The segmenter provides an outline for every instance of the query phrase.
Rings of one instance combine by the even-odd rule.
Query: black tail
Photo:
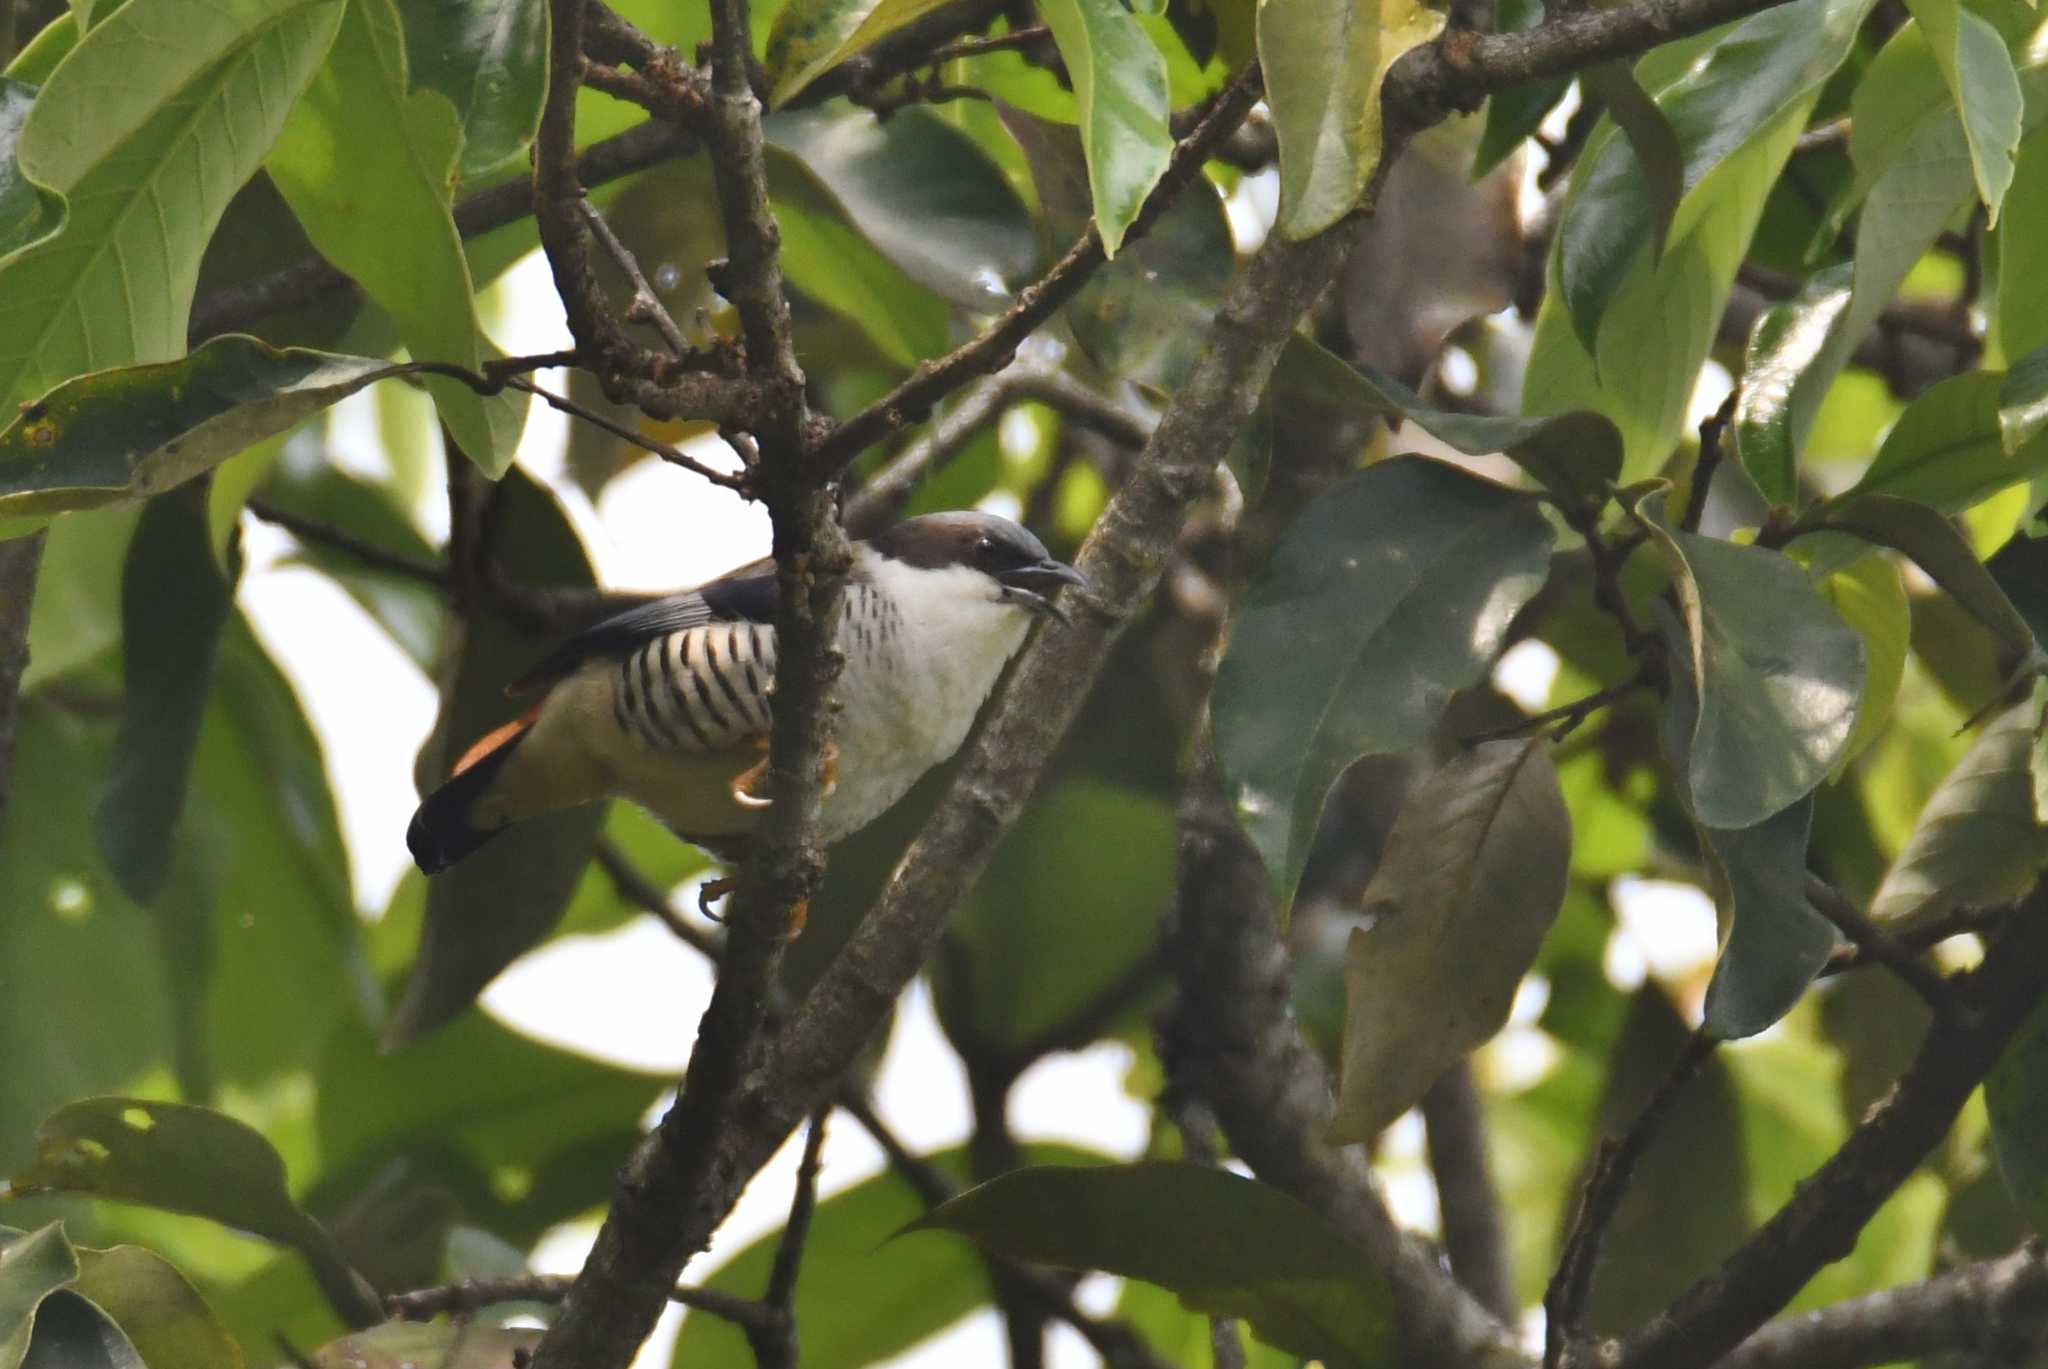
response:
[[[447,781],[422,801],[407,830],[407,845],[418,867],[427,875],[439,874],[474,851],[505,828],[476,826],[469,815],[473,804],[489,787],[526,732],[526,727],[505,728],[503,739],[489,738],[465,758],[465,764]]]

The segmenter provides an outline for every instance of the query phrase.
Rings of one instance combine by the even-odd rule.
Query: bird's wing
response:
[[[507,688],[509,693],[519,693],[561,680],[591,658],[624,657],[655,638],[714,623],[773,624],[779,597],[774,561],[765,557],[694,589],[642,604],[604,620],[571,638]]]

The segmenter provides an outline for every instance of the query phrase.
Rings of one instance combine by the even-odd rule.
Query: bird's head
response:
[[[1041,542],[1027,529],[1001,516],[975,511],[954,511],[919,516],[902,521],[870,540],[873,552],[918,570],[953,573],[948,578],[971,585],[982,580],[995,600],[1069,624],[1068,616],[1050,597],[1062,583],[1087,588],[1086,579],[1073,568],[1051,557]]]

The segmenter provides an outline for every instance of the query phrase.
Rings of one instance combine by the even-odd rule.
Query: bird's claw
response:
[[[807,923],[809,904],[808,898],[797,902],[790,910],[784,933],[784,943],[793,942],[801,934]]]
[[[742,808],[757,811],[773,806],[773,799],[755,792],[765,779],[770,760],[764,755],[762,760],[733,778],[729,786],[729,793],[735,803]],[[836,742],[828,742],[821,756],[820,773],[823,798],[830,798],[837,787],[839,747]]]
[[[724,876],[706,881],[699,887],[697,898],[700,913],[711,921],[722,923],[725,919],[713,910],[711,905],[729,895],[739,886],[738,877]]]

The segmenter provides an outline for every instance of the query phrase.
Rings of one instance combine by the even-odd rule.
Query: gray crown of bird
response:
[[[462,758],[450,779],[421,802],[407,832],[408,848],[424,873],[437,874],[521,821],[603,798],[623,797],[641,804],[683,837],[729,861],[738,859],[769,801],[761,795],[776,657],[774,620],[778,596],[774,562],[762,559],[689,591],[640,605],[578,634],[511,686],[512,693],[545,690],[523,716],[480,739]],[[1036,615],[1066,619],[1051,597],[1062,584],[1086,585],[1022,526],[985,512],[950,512],[911,518],[854,547],[837,638],[846,664],[835,691],[840,707],[820,818],[820,838],[831,843],[868,823],[898,800],[923,773],[955,752]]]

